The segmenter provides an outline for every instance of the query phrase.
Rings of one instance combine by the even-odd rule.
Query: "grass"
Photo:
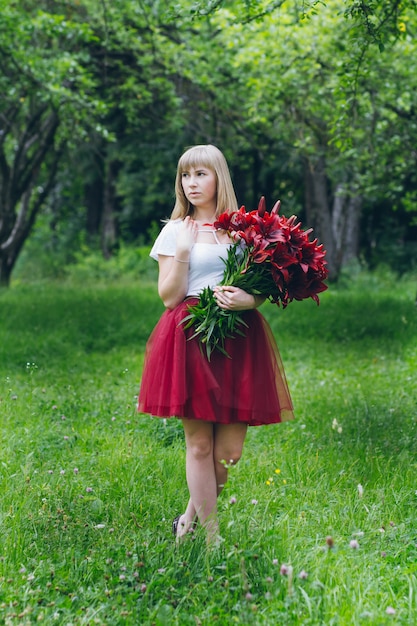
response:
[[[399,281],[388,274],[359,274],[353,281],[324,293],[320,307],[311,302],[293,304],[284,311],[263,306],[279,343],[295,405],[297,419],[290,423],[250,429],[242,461],[233,469],[219,504],[224,543],[219,551],[207,552],[201,534],[177,548],[171,538],[171,520],[186,503],[183,435],[177,420],[161,421],[137,414],[135,406],[146,339],[163,309],[153,283],[113,281],[24,284],[0,292],[0,624],[207,625],[254,624],[356,625],[415,624],[417,620],[417,377],[417,311],[414,304],[416,284],[412,277]]]

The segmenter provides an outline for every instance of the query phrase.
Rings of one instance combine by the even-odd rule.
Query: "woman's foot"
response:
[[[210,519],[206,525],[207,534],[206,539],[207,547],[212,548],[218,548],[224,541],[219,532],[219,528],[218,523],[216,519]]]
[[[195,518],[190,520],[185,516],[187,515],[183,514],[175,517],[172,524],[172,530],[177,542],[179,542],[186,535],[193,532],[196,524]]]
[[[207,536],[207,548],[210,550],[216,550],[220,548],[224,542],[225,541],[223,537],[219,534],[218,534],[214,536]]]

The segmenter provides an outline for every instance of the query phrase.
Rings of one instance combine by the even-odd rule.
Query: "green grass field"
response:
[[[389,274],[359,274],[353,281],[328,289],[317,308],[314,302],[293,303],[284,311],[265,303],[262,310],[271,323],[281,351],[295,405],[296,419],[291,423],[250,429],[242,461],[233,469],[219,504],[223,545],[208,553],[201,532],[177,547],[171,533],[171,520],[187,503],[182,425],[137,414],[135,407],[146,339],[162,311],[154,282],[131,281],[19,284],[0,292],[0,624],[127,625],[347,625],[417,624],[417,340],[416,277],[399,280]]]

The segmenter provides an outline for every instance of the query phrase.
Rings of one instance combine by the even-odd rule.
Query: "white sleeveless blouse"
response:
[[[222,279],[225,267],[223,259],[227,258],[227,251],[231,244],[229,243],[224,244],[219,242],[215,231],[212,231],[216,244],[195,242],[190,254],[188,290],[186,296],[198,296],[202,289],[208,286],[212,288],[220,283]],[[182,219],[168,221],[162,229],[156,240],[149,255],[156,260],[158,260],[158,255],[171,256],[175,256],[177,232]]]

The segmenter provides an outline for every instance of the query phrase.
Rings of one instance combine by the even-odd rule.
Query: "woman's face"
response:
[[[205,209],[215,212],[217,204],[217,181],[215,173],[210,168],[202,167],[191,168],[186,171],[182,171],[181,180],[184,193],[187,199],[195,208],[201,209]]]

